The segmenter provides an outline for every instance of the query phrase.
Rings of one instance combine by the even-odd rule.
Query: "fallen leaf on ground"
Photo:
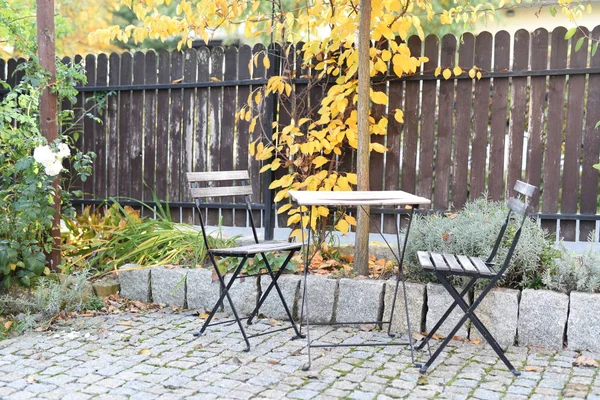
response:
[[[83,317],[89,317],[94,316],[94,313],[90,312],[86,312],[84,313],[78,314],[78,316]]]
[[[524,369],[524,371],[529,372],[537,372],[539,371],[539,367],[533,366],[525,366]]]
[[[274,365],[280,364],[279,363],[279,361],[275,360],[268,360],[268,363]]]
[[[365,331],[366,332],[371,331],[375,329],[375,325],[369,324],[362,324],[364,325],[360,325],[359,328],[361,331]]]
[[[149,351],[151,350],[143,348],[145,349],[141,349],[138,353],[140,355],[148,355],[152,353]]]
[[[586,357],[582,355],[582,356],[577,357],[577,358],[573,363],[574,366],[588,367],[599,368],[600,366],[596,360],[592,358],[588,357]]]
[[[275,319],[271,318],[270,317],[269,322],[272,326],[281,326],[282,324],[283,323]]]
[[[476,340],[471,341],[471,343],[477,345],[481,343],[481,340],[480,339],[476,339]]]
[[[4,323],[4,326],[5,330],[9,330],[13,324],[13,321],[8,321]]]
[[[201,313],[200,315],[199,313],[199,318],[202,319],[206,319],[210,316],[206,313]]]
[[[202,344],[198,344],[194,347],[197,349],[202,349],[203,347],[203,345]]]
[[[421,386],[426,385],[428,385],[428,381],[426,376],[424,375],[420,375],[417,382],[417,385]]]
[[[127,326],[133,326],[132,322],[130,321],[122,321],[117,323],[116,324],[116,325]]]

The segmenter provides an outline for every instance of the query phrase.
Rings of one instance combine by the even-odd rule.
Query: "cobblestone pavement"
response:
[[[191,335],[199,326],[200,320],[190,312],[162,311],[153,313],[98,316],[71,320],[52,332],[34,333],[0,342],[0,397],[8,399],[42,398],[47,399],[133,399],[294,398],[305,399],[316,398],[383,399],[403,397],[419,399],[433,398],[446,399],[477,398],[481,399],[568,398],[600,399],[600,378],[598,369],[571,366],[577,353],[566,351],[559,352],[510,348],[507,356],[524,372],[520,378],[513,377],[487,346],[454,341],[426,377],[420,377],[417,369],[411,365],[410,352],[406,347],[375,347],[324,349],[313,349],[314,360],[310,371],[304,373],[301,368],[306,361],[305,341],[289,341],[292,331],[252,339],[252,352],[246,353],[236,326],[216,326],[205,336],[195,339]],[[355,344],[384,334],[343,328],[334,329],[321,327],[310,331],[315,339],[335,339]],[[251,333],[272,328],[273,321],[261,320],[250,327]],[[418,358],[424,358],[427,353],[418,353]]]

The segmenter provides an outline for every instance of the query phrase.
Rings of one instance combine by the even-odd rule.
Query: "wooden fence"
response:
[[[416,36],[407,41],[413,54],[430,58],[417,75],[373,86],[375,90],[386,92],[391,100],[388,107],[374,106],[375,116],[389,114],[388,134],[377,138],[389,148],[388,153],[371,155],[371,189],[400,189],[430,198],[435,210],[455,209],[485,193],[494,201],[505,198],[516,179],[522,179],[541,188],[533,206],[551,230],[556,230],[556,220],[560,218],[560,235],[570,240],[584,238],[596,227],[598,199],[598,171],[591,167],[599,160],[600,129],[593,127],[600,118],[600,51],[592,56],[587,38],[580,51],[573,50],[582,32],[565,41],[566,28],[558,28],[549,34],[544,28],[531,33],[521,29],[512,38],[507,32],[464,34],[461,38],[428,36],[423,42]],[[112,197],[124,197],[152,201],[152,193],[176,206],[180,219],[190,221],[192,214],[184,178],[185,171],[250,169],[256,194],[254,202],[263,203],[264,179],[258,172],[261,165],[248,156],[248,144],[253,138],[247,121],[235,122],[234,115],[254,87],[264,84],[267,72],[260,61],[249,72],[248,67],[254,53],[264,58],[265,46],[254,46],[201,48],[172,53],[168,52],[77,56],[72,61],[85,64],[88,82],[81,90],[75,109],[89,108],[98,93],[113,92],[103,113],[94,112],[102,121],[101,125],[87,118],[80,125],[79,148],[98,153],[92,178],[82,184],[85,203]],[[483,78],[477,81],[464,76],[447,80],[433,75],[436,66],[451,67],[457,65],[468,71],[474,64],[483,70]],[[246,216],[235,212],[235,205],[222,205],[222,224],[229,226],[246,225]],[[19,60],[0,61],[0,76],[13,84],[21,78],[13,73]],[[326,86],[316,86],[304,100],[310,106],[317,105]],[[404,124],[397,123],[391,114],[396,107],[405,111]],[[275,117],[283,124],[290,120],[282,105]],[[382,226],[388,232],[393,226],[389,215],[382,219]],[[600,39],[600,25],[589,34]],[[295,84],[299,90],[307,83],[299,79]],[[209,222],[219,222],[216,209]],[[344,162],[348,165],[352,160],[350,152]]]

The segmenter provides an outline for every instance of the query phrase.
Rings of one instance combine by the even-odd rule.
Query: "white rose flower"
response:
[[[61,160],[55,159],[55,161],[51,163],[47,164],[44,164],[45,170],[47,175],[51,176],[55,176],[59,174],[61,172],[62,168],[62,164]]]
[[[70,150],[67,144],[63,143],[59,143],[57,147],[58,147],[58,150],[57,157],[62,159],[63,158],[70,156]]]
[[[45,166],[50,163],[51,163],[57,159],[54,153],[48,145],[39,146],[34,149],[33,156],[35,161]]]

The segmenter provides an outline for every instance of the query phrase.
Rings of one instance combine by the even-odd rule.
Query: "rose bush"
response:
[[[69,159],[77,176],[83,181],[90,175],[93,154],[83,154],[72,147],[78,133],[71,109],[60,111],[59,120],[63,134],[51,144],[40,134],[39,119],[39,104],[41,93],[47,82],[46,75],[33,58],[29,62],[19,65],[25,76],[19,84],[11,88],[7,83],[0,80],[0,85],[7,91],[0,100],[0,283],[6,288],[16,281],[26,286],[30,285],[32,279],[49,272],[46,256],[52,249],[53,241],[50,231],[54,213],[54,190],[52,182],[63,169],[63,161]],[[58,83],[50,88],[58,94],[60,105],[63,100],[75,101],[77,92],[74,88],[77,83],[85,82],[85,76],[80,66],[58,64]],[[62,208],[67,215],[73,211],[69,201],[71,195],[63,183],[61,193]],[[69,173],[65,170],[63,182],[70,178]]]

